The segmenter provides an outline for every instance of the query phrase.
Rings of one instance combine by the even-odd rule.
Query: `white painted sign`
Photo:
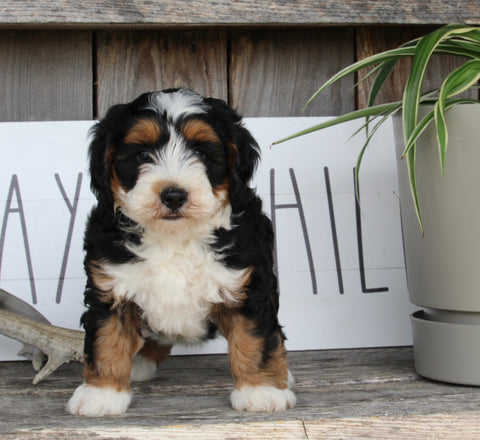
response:
[[[245,122],[262,148],[262,162],[253,183],[264,202],[264,209],[273,219],[276,231],[278,272],[281,296],[280,318],[288,338],[288,350],[407,345],[412,344],[408,316],[411,311],[406,286],[394,150],[391,125],[382,128],[372,142],[362,166],[360,177],[361,210],[356,207],[353,172],[363,135],[347,140],[360,124],[348,123],[319,132],[270,148],[274,140],[320,122],[326,118],[252,118]],[[84,225],[94,199],[90,192],[87,165],[88,132],[92,121],[0,123],[0,287],[30,303],[56,325],[79,329],[84,283],[82,242]],[[201,347],[177,347],[173,353],[209,353],[226,351],[226,342],[220,338]],[[15,359],[20,344],[0,336],[0,360]]]

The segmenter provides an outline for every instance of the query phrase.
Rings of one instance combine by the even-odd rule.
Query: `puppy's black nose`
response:
[[[188,195],[186,191],[180,188],[176,187],[166,187],[160,194],[160,198],[163,204],[168,208],[172,210],[176,210],[183,206],[186,202],[188,198]]]

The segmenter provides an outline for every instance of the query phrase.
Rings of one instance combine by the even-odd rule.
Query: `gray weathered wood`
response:
[[[319,420],[305,423],[305,431],[310,439],[365,439],[392,440],[429,439],[433,440],[446,439],[477,439],[480,431],[480,424],[479,420],[480,410],[466,413],[446,413],[423,415],[409,415],[402,417],[389,417],[388,415],[369,418],[352,418],[329,420]]]
[[[84,31],[0,31],[0,38],[0,115],[0,121],[58,120],[92,119],[92,76],[91,33]]]
[[[230,409],[228,397],[232,384],[226,355],[170,357],[161,367],[152,381],[133,385],[135,399],[125,416],[89,419],[67,415],[63,407],[76,386],[82,382],[80,364],[65,365],[37,387],[31,384],[33,373],[30,364],[23,362],[0,363],[0,405],[2,438],[43,439],[70,438],[74,439],[107,438],[151,439],[166,438],[249,438],[268,438],[268,429],[279,438],[364,438],[420,439],[431,438],[474,438],[470,433],[480,432],[480,393],[478,388],[443,384],[418,378],[413,369],[412,349],[408,347],[353,350],[340,350],[296,352],[289,353],[290,367],[296,378],[297,407],[284,413],[268,414],[255,414],[236,412]],[[429,432],[442,434],[437,437]]]
[[[227,56],[225,31],[193,31],[150,31],[99,32],[97,37],[98,95],[98,113],[101,117],[111,105],[132,100],[144,92],[174,87],[189,87],[201,94],[227,99]]]
[[[231,44],[230,81],[230,104],[245,116],[253,117],[262,116],[301,116],[302,109],[311,96],[323,82],[340,68],[354,61],[352,29],[329,29],[285,29],[238,31],[233,34]],[[304,116],[320,116],[334,115],[353,110],[355,104],[352,89],[354,82],[353,77],[340,82],[325,93],[322,98],[317,100],[305,111]]]
[[[93,426],[82,429],[73,428],[60,431],[49,429],[32,432],[25,430],[19,433],[22,439],[48,440],[68,438],[74,440],[96,439],[101,440],[157,440],[161,439],[198,440],[223,440],[227,439],[258,440],[272,439],[279,440],[349,439],[406,440],[422,440],[477,439],[480,428],[480,410],[464,413],[421,415],[410,415],[403,417],[341,418],[304,421],[300,420],[206,424],[193,425],[183,424],[170,426],[114,427]],[[7,434],[3,440],[18,439],[16,435]]]
[[[462,22],[467,23],[480,23],[480,12],[477,1],[465,0],[385,0],[381,1],[347,0],[325,0],[321,1],[301,0],[294,1],[276,0],[221,0],[214,2],[207,0],[152,1],[146,0],[85,0],[81,2],[77,0],[3,0],[0,12],[0,26],[88,26],[110,26],[114,25],[163,26],[256,25],[354,24],[389,23],[393,24]]]

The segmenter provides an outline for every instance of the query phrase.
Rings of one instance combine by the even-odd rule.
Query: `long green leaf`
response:
[[[428,126],[428,125],[434,121],[434,109],[426,114],[422,120],[418,123],[405,145],[405,148],[402,154],[402,158],[404,158]],[[466,99],[449,99],[445,105],[445,111],[449,110],[453,106],[461,104],[471,104],[478,103],[478,100]],[[436,101],[425,101],[425,104],[429,104],[433,107],[436,103]]]
[[[464,56],[468,58],[477,59],[480,57],[480,48],[478,42],[473,42],[469,40],[457,39],[452,39],[447,42],[442,44],[438,49],[446,50],[451,52],[455,55],[460,56]]]
[[[416,52],[413,59],[411,70],[403,95],[403,110],[402,115],[403,121],[404,139],[408,140],[416,125],[418,116],[418,107],[420,102],[421,90],[426,69],[429,60],[434,50],[442,40],[446,36],[454,30],[447,26],[436,31],[426,36],[419,41],[416,47]]]
[[[401,58],[414,56],[416,52],[416,48],[413,44],[421,39],[417,39],[405,44],[399,48],[379,53],[356,62],[339,71],[325,82],[310,98],[302,110],[302,114],[308,106],[325,90],[336,82],[358,71],[376,64],[381,64],[380,69],[387,63],[395,63]],[[437,53],[475,58],[479,57],[479,50],[474,46],[468,46],[462,47],[456,44],[450,42],[444,43],[440,42],[435,51]],[[375,91],[372,95],[376,96]]]
[[[329,120],[293,134],[289,136],[276,141],[271,145],[276,145],[301,136],[326,128],[346,122],[352,121],[360,118],[381,115],[389,111],[393,107],[400,103],[389,103],[363,109],[357,110],[335,118]]]
[[[353,73],[364,68],[386,61],[391,61],[400,58],[414,55],[415,51],[415,47],[408,47],[404,48],[400,48],[387,51],[372,56],[359,61],[341,70],[325,82],[314,94],[307,102],[302,112],[307,108],[314,99],[326,89],[336,82]]]
[[[394,69],[398,61],[399,60],[388,61],[383,63],[371,87],[370,91],[367,106],[375,105],[374,104],[379,92],[386,81]]]
[[[395,59],[381,62],[381,63],[378,67],[378,72],[372,85],[370,89],[368,102],[366,106],[372,106],[374,104],[379,92],[388,78],[391,74],[400,58]],[[419,40],[418,38],[402,45],[401,48],[410,48],[414,49],[417,44]]]
[[[465,34],[469,32],[470,28],[466,28],[462,25],[448,25],[437,30],[419,40],[413,60],[410,75],[404,90],[403,101],[403,109],[402,113],[404,137],[405,141],[409,139],[417,124],[421,90],[427,65],[436,47],[447,37],[454,34]],[[423,232],[423,224],[418,195],[416,177],[416,161],[415,146],[414,144],[405,157],[408,171],[411,191],[415,209],[421,227]]]
[[[448,133],[445,118],[446,100],[450,97],[459,94],[468,89],[480,80],[480,60],[471,60],[456,69],[446,78],[441,87],[438,101],[435,105],[434,112],[437,129],[437,136],[442,174],[444,174],[445,168],[445,159],[448,142]]]
[[[373,137],[379,128],[384,124],[387,119],[391,117],[396,113],[401,110],[401,104],[399,101],[397,105],[393,106],[390,110],[386,112],[382,118],[378,121],[370,132],[367,131],[367,135],[366,140],[358,156],[356,165],[355,170],[355,191],[358,202],[360,199],[358,191],[359,174],[361,166],[362,161],[365,154],[368,146]],[[367,120],[366,125],[370,124],[371,121]]]
[[[434,53],[442,55],[450,55],[454,56],[467,58],[472,59],[478,59],[480,55],[480,51],[479,48],[473,49],[475,48],[469,48],[459,43],[450,43],[445,44],[441,44],[435,49]]]
[[[461,25],[459,26],[468,30],[459,37],[459,38],[480,43],[480,28],[478,27],[469,27]]]
[[[438,114],[439,139],[442,173],[444,168],[446,146],[448,140],[444,118],[445,111],[455,104],[473,102],[472,100],[455,100],[450,97],[469,88],[474,88],[479,74],[473,72],[474,68],[479,69],[477,63],[480,59],[480,28],[459,24],[445,26],[425,36],[409,42],[399,48],[373,55],[344,68],[325,82],[308,101],[304,109],[328,87],[347,76],[367,67],[374,67],[363,79],[376,75],[370,90],[367,108],[355,111],[310,128],[275,142],[278,143],[334,125],[360,118],[367,118],[363,127],[367,133],[366,141],[357,159],[356,176],[357,180],[361,162],[371,138],[382,124],[386,116],[402,107],[405,147],[404,154],[409,176],[410,187],[418,219],[423,232],[423,225],[418,197],[416,177],[416,156],[415,151],[416,140]],[[468,58],[476,62],[461,70],[442,86],[440,91],[442,106],[432,99],[430,94],[420,94],[427,64],[433,54],[445,54]],[[402,102],[380,105],[374,105],[377,96],[399,59],[413,56],[413,62],[408,81],[404,91]],[[418,108],[421,102],[435,104],[435,109],[418,123]],[[369,131],[370,124],[374,122],[370,118],[382,117],[374,126],[373,130]]]
[[[419,40],[413,60],[411,70],[408,81],[405,87],[403,99],[403,113],[404,135],[405,140],[409,139],[410,135],[416,124],[418,116],[418,108],[420,100],[421,90],[426,69],[431,56],[440,43],[451,35],[460,35],[464,34],[468,35],[471,31],[471,28],[460,25],[448,25],[437,30]]]
[[[405,158],[409,153],[416,143],[416,142],[420,136],[424,131],[429,124],[434,120],[434,112],[433,110],[427,114],[416,126],[406,143],[404,151],[401,158]]]
[[[410,150],[410,151],[405,157],[406,164],[408,173],[409,181],[410,188],[415,210],[422,232],[424,233],[423,219],[422,218],[419,201],[417,186],[416,175],[416,160],[415,147]]]

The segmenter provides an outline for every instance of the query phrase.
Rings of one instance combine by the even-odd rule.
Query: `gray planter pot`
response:
[[[447,121],[449,137],[445,176],[441,175],[437,141],[433,126],[423,135],[417,145],[417,176],[419,197],[425,229],[423,238],[416,218],[410,192],[406,167],[400,160],[398,164],[402,222],[409,294],[411,302],[423,308],[411,316],[416,370],[420,375],[437,380],[463,384],[480,385],[480,173],[480,104],[456,107],[447,113]],[[394,126],[398,158],[403,150],[401,118],[394,118]]]

